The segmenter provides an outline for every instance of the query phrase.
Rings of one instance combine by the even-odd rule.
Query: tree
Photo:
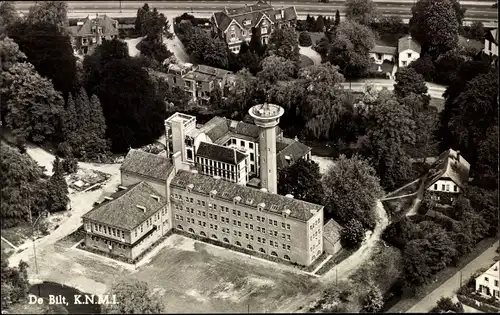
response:
[[[377,28],[381,35],[386,34],[393,34],[400,35],[405,32],[404,31],[404,24],[402,18],[399,16],[394,16],[390,15],[392,16],[383,16],[379,18]]]
[[[366,134],[361,140],[362,154],[369,159],[379,175],[384,188],[391,189],[407,180],[411,173],[411,170],[409,158],[403,149],[403,145],[413,145],[415,141],[414,123],[411,112],[404,106],[400,106],[398,101],[393,98],[384,99],[380,94],[378,104],[371,109],[366,124]]]
[[[356,155],[349,159],[342,154],[334,165],[330,167],[322,179],[325,195],[326,217],[332,217],[341,224],[346,223],[351,219],[356,219],[367,229],[373,229],[375,225],[375,208],[377,199],[381,197],[383,193],[374,169],[368,163],[360,157]],[[355,196],[351,193],[356,191]]]
[[[222,105],[223,98],[222,97],[222,92],[221,88],[217,87],[215,87],[210,93],[210,98],[209,102],[211,107],[214,108],[220,108]]]
[[[334,38],[332,44],[331,50],[329,54],[332,64],[337,65],[342,69],[342,73],[347,77],[354,78],[363,76],[368,70],[370,63],[369,52],[375,45],[375,39],[372,30],[368,27],[353,21],[347,20],[339,25],[336,29]]]
[[[4,37],[0,42],[0,54],[1,70],[6,71],[10,69],[13,65],[26,59],[26,55],[21,51],[20,52],[19,47],[10,37]]]
[[[28,292],[30,285],[28,280],[27,269],[28,265],[24,261],[20,261],[18,267],[13,268],[9,267],[9,264],[6,256],[2,251],[1,260],[1,288],[2,292],[1,297],[2,302],[1,305],[2,311],[9,306],[14,303],[16,303],[25,299],[28,297]]]
[[[264,58],[261,65],[262,69],[257,75],[257,78],[266,82],[273,85],[276,81],[290,80],[294,74],[295,70],[295,66],[293,62],[285,58],[274,55]]]
[[[85,144],[85,151],[88,158],[97,159],[108,154],[109,148],[109,144],[106,137],[106,123],[102,107],[98,97],[96,95],[92,95],[89,104],[89,120],[88,124],[85,129],[87,140]]]
[[[67,210],[67,206],[69,202],[68,191],[68,186],[63,176],[64,171],[62,163],[57,156],[53,164],[53,174],[47,182],[47,190],[48,194],[47,205],[49,206],[47,210],[52,213]]]
[[[313,17],[308,14],[306,18],[306,31],[313,32],[315,29],[315,21],[316,21],[314,17]]]
[[[499,182],[498,181],[498,155],[499,149],[498,145],[499,133],[499,129],[498,125],[492,125],[486,132],[486,138],[480,141],[478,149],[478,160],[475,166],[474,171],[476,180],[474,181],[481,187],[492,190],[498,187]]]
[[[5,119],[7,127],[11,129],[15,136],[25,140],[29,139],[36,143],[40,143],[55,136],[57,130],[60,117],[64,107],[64,101],[61,94],[56,91],[49,80],[40,76],[31,64],[27,63],[17,63],[7,71],[0,74],[8,92],[2,96],[6,97]]]
[[[384,304],[384,301],[383,296],[378,287],[372,285],[369,291],[363,300],[363,310],[366,312],[371,313],[375,313],[379,312],[382,308]]]
[[[252,30],[252,34],[251,39],[249,43],[249,49],[250,51],[255,53],[260,56],[263,55],[263,54],[265,50],[262,44],[261,37],[261,33],[260,28],[257,28],[253,27]]]
[[[0,146],[0,185],[2,202],[0,203],[1,217],[1,224],[2,228],[6,228],[15,226],[27,220],[30,209],[35,214],[45,208],[43,207],[38,208],[35,199],[42,199],[40,195],[41,179],[43,175],[43,171],[39,165],[27,155],[19,153],[17,150],[3,143]]]
[[[299,35],[299,45],[304,47],[308,47],[312,45],[312,42],[311,37],[308,32],[301,32]]]
[[[315,24],[315,28],[314,28],[316,32],[323,32],[325,29],[325,20],[322,15],[319,15],[317,19],[316,20]]]
[[[144,38],[138,45],[138,49],[140,50],[141,56],[144,56],[152,60],[162,63],[166,59],[174,54],[170,51],[169,51],[164,43],[153,41],[148,38]]]
[[[483,188],[476,186],[469,185],[465,192],[465,197],[470,201],[473,211],[478,214],[487,222],[498,222],[499,213],[498,212],[498,207],[499,203],[498,196],[498,189],[496,186],[494,190],[487,190]],[[493,236],[497,235],[498,231],[498,226],[492,223],[487,231],[487,236]]]
[[[137,32],[143,36],[144,32],[142,28],[145,22],[146,16],[150,11],[149,5],[146,2],[142,7],[138,9],[135,22],[135,27],[134,27]]]
[[[365,235],[365,230],[361,222],[355,219],[351,219],[346,223],[341,231],[341,242],[343,247],[346,248],[353,249],[358,248],[361,243],[364,239]]]
[[[436,313],[445,313],[449,311],[450,311],[454,313],[464,313],[463,305],[459,302],[455,303],[454,304],[451,298],[447,297],[442,297],[438,300],[437,305],[429,312]]]
[[[461,51],[457,50],[450,50],[445,53],[441,54],[437,59],[435,63],[436,67],[436,75],[434,82],[441,84],[448,85],[455,80],[456,73],[462,63],[463,64],[466,60]]]
[[[236,75],[235,85],[229,92],[225,104],[226,108],[239,113],[239,115],[246,115],[249,108],[257,104],[257,103],[254,97],[256,88],[256,80],[246,68],[242,70],[237,72]]]
[[[483,23],[480,21],[473,21],[471,25],[469,26],[468,37],[469,38],[478,40],[483,41],[486,33],[484,27]]]
[[[338,9],[336,11],[334,25],[335,27],[339,25],[340,23],[340,13]]]
[[[213,39],[207,32],[199,28],[194,27],[189,32],[189,36],[186,35],[183,40],[186,50],[191,56],[200,62],[215,67],[227,69],[229,64],[229,50],[226,43],[220,38]]]
[[[62,92],[66,98],[68,93],[72,92],[77,82],[76,77],[76,59],[74,56],[69,36],[62,33],[56,25],[45,23],[32,24],[24,23],[18,23],[11,26],[8,31],[10,37],[14,39],[19,46],[20,50],[25,53],[29,61],[41,76],[50,79],[56,90]]]
[[[423,76],[425,81],[433,81],[434,79],[437,75],[436,68],[433,61],[431,56],[429,54],[425,54],[418,59],[410,63],[409,67],[410,67],[416,70],[415,71]]]
[[[403,251],[403,261],[404,279],[406,287],[414,288],[426,283],[430,279],[432,272],[428,262],[428,252],[431,245],[427,239],[416,239],[408,242]]]
[[[59,31],[64,33],[69,25],[68,16],[67,17],[68,9],[68,5],[66,1],[37,1],[30,9],[25,21],[29,24],[48,24],[53,25],[58,27]]]
[[[412,94],[419,96],[423,103],[423,107],[426,108],[429,104],[430,100],[430,96],[428,96],[428,89],[422,75],[416,72],[416,70],[410,67],[399,69],[396,73],[396,82],[394,85],[394,92],[396,96],[400,99],[407,97]]]
[[[409,218],[405,216],[401,220],[390,223],[388,227],[384,231],[382,234],[382,238],[383,240],[400,249],[403,250],[408,242],[416,238],[417,232],[416,224],[409,219]]]
[[[6,28],[13,24],[17,23],[20,19],[19,15],[15,7],[13,2],[7,1],[2,1],[0,4],[0,35],[4,34],[6,32]]]
[[[149,288],[147,283],[142,281],[137,281],[129,282],[121,281],[114,284],[108,293],[116,295],[116,299],[121,302],[118,304],[109,304],[104,306],[104,313],[107,314],[141,314],[139,313],[148,314],[162,313],[164,307],[159,298],[152,293]]]
[[[422,54],[428,51],[436,56],[449,50],[455,49],[458,45],[459,22],[453,5],[450,0],[437,1],[433,0],[419,0],[412,9],[412,16],[409,23],[411,35],[422,45]]]
[[[129,57],[121,59],[116,59],[106,63],[99,78],[99,83],[91,90],[91,94],[95,94],[99,99],[101,103],[107,127],[107,135],[112,143],[112,151],[121,153],[131,147],[139,147],[150,143],[163,133],[163,121],[166,116],[166,110],[164,102],[158,96],[148,73]]]
[[[317,204],[323,204],[324,193],[321,181],[321,176],[319,170],[319,165],[313,161],[301,159],[294,164],[283,169],[279,172],[278,187],[278,193],[282,195],[291,194],[297,199]]]
[[[299,49],[298,39],[294,28],[287,26],[282,27],[273,29],[269,39],[269,43],[267,49],[269,54],[274,54],[280,57],[291,60],[298,63],[300,54]]]
[[[370,26],[374,23],[378,15],[375,3],[371,0],[348,0],[346,3],[346,18],[350,20],[358,23],[363,25]]]

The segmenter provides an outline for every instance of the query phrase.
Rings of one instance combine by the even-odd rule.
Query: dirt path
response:
[[[48,235],[36,240],[36,245],[37,251],[43,250],[46,246],[54,243],[75,231],[81,224],[81,216],[92,209],[94,202],[104,193],[113,193],[120,182],[120,174],[119,170],[120,164],[99,164],[79,162],[79,168],[86,169],[93,169],[112,175],[102,187],[102,188],[94,191],[78,192],[69,195],[72,210],[68,213],[71,215],[61,222],[58,228]],[[28,146],[27,152],[40,166],[45,166],[47,170],[47,174],[52,174],[52,163],[54,159],[54,155],[40,148],[33,146]],[[28,241],[18,247],[21,251],[14,254],[8,259],[11,266],[16,266],[21,260],[26,261],[30,260],[34,255],[32,247],[32,241]]]
[[[315,51],[310,47],[307,47],[299,46],[299,50],[300,54],[304,55],[311,59],[313,61],[314,65],[318,65],[321,64],[321,58],[320,54]]]
[[[347,278],[355,271],[372,255],[374,247],[380,239],[382,233],[389,223],[389,220],[386,212],[381,202],[377,201],[376,209],[377,221],[375,228],[372,234],[361,246],[358,250],[331,270],[321,277],[321,281],[328,283],[336,280],[336,274],[339,281]]]

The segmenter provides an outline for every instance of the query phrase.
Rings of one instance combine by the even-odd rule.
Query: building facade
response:
[[[72,40],[72,44],[75,54],[85,55],[91,53],[95,47],[101,45],[103,40],[111,40],[119,37],[119,24],[117,20],[112,19],[105,15],[101,16],[98,15],[94,18],[87,17],[85,20],[77,21],[76,26],[70,26]]]
[[[493,297],[497,300],[500,300],[500,283],[499,285],[500,277],[500,262],[498,261],[493,265],[485,272],[481,275],[475,279],[476,287],[476,292],[477,292],[486,297]]]
[[[210,99],[210,94],[214,89],[219,88],[224,95],[226,89],[232,86],[234,82],[234,75],[229,71],[208,66],[202,65],[195,66],[189,63],[181,65],[173,64],[169,65],[168,70],[166,75],[169,86],[176,86],[181,88],[191,95],[193,100],[199,100],[203,102],[208,102]]]
[[[252,36],[252,32],[255,31],[259,34],[262,44],[267,44],[271,33],[274,28],[283,25],[295,25],[297,18],[297,13],[294,6],[283,8],[274,8],[265,1],[259,0],[253,5],[236,8],[226,9],[222,12],[218,12],[214,13],[211,19],[213,27],[213,31],[227,42],[230,50],[234,53],[239,53],[240,47],[244,41],[249,42]]]
[[[491,30],[486,34],[484,42],[484,50],[483,50],[486,55],[499,57],[498,56],[498,28]]]
[[[237,246],[307,266],[323,253],[323,206],[313,204],[287,197],[269,193],[248,187],[234,184],[224,180],[186,171],[180,171],[176,175],[170,185],[173,220],[173,228]]]
[[[108,197],[96,207],[82,216],[83,225],[86,233],[85,238],[85,246],[92,249],[115,256],[120,256],[132,262],[170,230],[170,219],[165,198],[159,195],[157,191],[144,181],[127,187],[121,186],[119,191]]]
[[[375,64],[380,65],[385,61],[392,62],[394,62],[397,54],[397,49],[398,48],[394,47],[379,45],[375,45],[370,51],[368,56],[372,59]]]
[[[415,40],[410,36],[406,36],[399,39],[398,42],[398,64],[399,68],[408,66],[412,62],[420,58],[421,49],[421,45]]]

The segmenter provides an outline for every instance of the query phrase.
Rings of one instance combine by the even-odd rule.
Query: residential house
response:
[[[324,225],[323,232],[323,243],[325,252],[329,254],[329,255],[333,255],[340,251],[342,247],[340,240],[340,235],[342,228],[335,220],[331,219]]]
[[[500,261],[495,262],[488,270],[475,279],[476,288],[476,292],[484,296],[489,297],[494,297],[495,300],[500,300],[500,283],[499,285],[500,277]]]
[[[397,54],[397,47],[388,46],[382,45],[376,45],[370,50],[369,55],[371,59],[372,59],[375,64],[380,65],[385,61],[394,62]]]
[[[421,45],[409,35],[404,37],[403,37],[398,40],[398,63],[399,67],[406,67],[412,62],[420,58],[421,49]]]
[[[119,191],[108,197],[93,209],[82,216],[85,233],[85,247],[105,253],[112,256],[121,256],[131,263],[135,260],[171,229],[166,200],[152,186],[145,182],[141,182],[127,187],[120,186]]]
[[[210,99],[210,93],[216,88],[220,88],[224,96],[226,88],[234,84],[234,76],[231,71],[225,70],[203,65],[195,65],[188,63],[181,65],[173,64],[169,65],[167,73],[167,81],[170,86],[177,86],[183,89],[191,95],[193,100],[200,100],[207,103]]]
[[[491,30],[488,32],[486,34],[484,42],[484,50],[483,50],[486,55],[498,57],[498,28],[494,28],[496,29]]]
[[[470,164],[461,156],[460,151],[455,151],[451,149],[443,152],[432,165],[426,175],[424,181],[424,186],[427,191],[431,193],[432,197],[442,203],[449,203],[453,201],[459,193],[461,193],[468,183],[469,179]]]
[[[96,15],[95,19],[88,16],[84,19],[77,22],[75,26],[70,26],[72,40],[72,44],[75,54],[85,55],[92,52],[95,47],[101,44],[103,40],[110,40],[118,37],[119,33],[118,21],[110,18],[105,15]]]
[[[274,28],[283,25],[295,25],[297,18],[297,13],[294,6],[283,8],[275,8],[265,1],[259,0],[253,5],[246,5],[242,7],[226,9],[224,11],[213,13],[212,19],[213,31],[221,37],[225,39],[229,46],[229,49],[234,53],[238,53],[242,42],[244,41],[249,42],[251,38],[253,28],[258,29],[260,34],[261,40],[263,44],[267,44],[271,33]]]

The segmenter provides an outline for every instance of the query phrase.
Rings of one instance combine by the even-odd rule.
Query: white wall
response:
[[[498,56],[498,45],[497,45],[494,43],[487,40],[485,40],[485,45],[484,50],[485,54],[490,55]],[[491,44],[491,48],[490,50],[490,46]]]
[[[453,181],[449,180],[442,180],[442,179],[437,181],[427,189],[430,191],[446,192],[453,193],[459,193],[461,188],[457,186]],[[455,192],[455,188],[456,186],[456,190]]]
[[[412,50],[408,49],[399,53],[399,67],[404,67],[408,66],[411,62],[417,60],[420,56],[420,54]],[[409,55],[410,53],[410,57]]]
[[[475,282],[476,284],[476,291],[487,297],[495,296],[497,300],[500,300],[500,293],[498,269],[495,271],[487,272],[477,278]],[[488,293],[488,288],[489,290],[489,296]],[[486,282],[486,277],[488,279]],[[494,275],[496,272],[496,276]]]
[[[377,64],[382,64],[384,60],[385,61],[388,61],[393,62],[394,60],[394,56],[390,54],[382,54],[371,52],[369,53],[369,57],[373,59],[376,65]]]

